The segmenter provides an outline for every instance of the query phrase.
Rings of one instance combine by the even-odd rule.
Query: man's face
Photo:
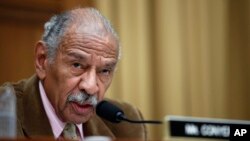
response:
[[[104,37],[100,37],[96,35],[73,33],[69,33],[64,36],[61,43],[55,59],[51,65],[47,62],[46,75],[43,81],[44,88],[47,95],[54,108],[57,115],[65,122],[82,123],[87,121],[91,117],[94,112],[94,107],[90,101],[81,101],[70,100],[73,96],[73,99],[77,97],[79,98],[79,93],[84,93],[90,96],[96,96],[97,100],[100,101],[103,99],[104,95],[112,80],[114,70],[117,62],[118,54],[117,48],[115,42],[111,36]]]

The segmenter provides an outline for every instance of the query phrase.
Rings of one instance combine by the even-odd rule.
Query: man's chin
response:
[[[89,113],[89,114],[84,116],[76,115],[75,115],[70,118],[69,119],[68,121],[72,123],[79,124],[87,122],[89,119],[90,121],[90,119],[93,115],[93,113]]]

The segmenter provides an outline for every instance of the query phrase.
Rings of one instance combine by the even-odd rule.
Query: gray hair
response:
[[[72,15],[72,11],[68,11],[54,16],[50,18],[50,20],[45,23],[44,28],[44,34],[42,35],[42,39],[45,43],[47,48],[47,52],[49,61],[51,63],[54,61],[57,51],[58,48],[67,29],[67,27],[75,21],[75,18],[80,18]],[[118,58],[120,58],[120,45],[119,38],[116,32],[112,26],[109,20],[104,17],[99,11],[93,8],[84,8],[84,9],[91,19],[87,19],[87,20],[83,22],[88,22],[88,20],[92,20],[92,25],[95,24],[94,26],[97,26],[96,20],[100,21],[105,31],[112,34],[117,43],[118,47]],[[82,18],[86,18],[88,17],[84,17]]]

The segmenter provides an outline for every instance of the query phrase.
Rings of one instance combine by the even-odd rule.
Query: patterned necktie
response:
[[[63,136],[65,139],[72,140],[78,140],[79,139],[76,132],[77,132],[76,125],[72,123],[67,123],[63,131]]]

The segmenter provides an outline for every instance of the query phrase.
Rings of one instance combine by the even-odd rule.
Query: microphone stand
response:
[[[121,121],[126,121],[132,123],[139,123],[154,124],[162,124],[162,121],[148,120],[143,120],[137,121],[139,120],[131,120],[125,117],[123,113],[117,113],[117,119]]]

